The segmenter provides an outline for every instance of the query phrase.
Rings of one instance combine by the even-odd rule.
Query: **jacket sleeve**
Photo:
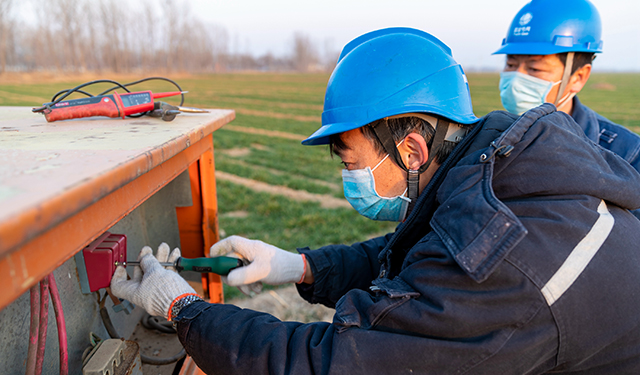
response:
[[[378,284],[379,292],[374,294],[359,290],[349,291],[338,303],[333,324],[322,322],[313,323],[283,322],[270,315],[229,305],[220,305],[198,302],[185,307],[178,316],[177,328],[180,341],[199,367],[207,373],[224,374],[383,374],[395,373],[448,374],[470,372],[480,374],[523,373],[548,360],[553,361],[557,344],[555,326],[537,291],[529,283],[523,283],[516,269],[505,270],[502,274],[517,281],[506,285],[498,291],[473,297],[479,287],[446,257],[440,255],[413,263],[397,278]],[[491,280],[487,280],[486,292],[497,286]],[[451,277],[457,282],[451,287]]]
[[[626,148],[617,152],[625,152],[624,157],[627,162],[633,166],[635,170],[640,172],[640,137],[636,134],[621,126],[616,124],[618,133],[616,135],[621,137],[620,141]],[[639,219],[640,219],[640,209],[631,210],[631,213]]]
[[[298,249],[299,252],[304,254],[308,261],[315,280],[313,284],[296,284],[299,294],[310,303],[320,303],[333,308],[338,300],[347,292],[352,289],[367,290],[371,285],[371,281],[377,277],[380,269],[380,264],[378,260],[378,255],[394,233],[390,233],[385,236],[379,237],[363,242],[347,245],[332,245],[313,250],[306,248]]]
[[[594,112],[599,124],[600,131],[598,144],[604,148],[610,150],[624,159],[635,169],[640,172],[640,136],[621,125],[612,122],[606,118]],[[640,209],[630,210],[633,215],[640,219]]]

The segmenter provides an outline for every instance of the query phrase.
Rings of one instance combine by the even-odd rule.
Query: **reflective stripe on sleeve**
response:
[[[575,247],[562,265],[541,290],[549,306],[553,305],[571,286],[580,275],[598,251],[611,232],[615,221],[612,215],[610,214],[604,201],[600,202],[597,211],[600,215],[596,222],[588,233]]]

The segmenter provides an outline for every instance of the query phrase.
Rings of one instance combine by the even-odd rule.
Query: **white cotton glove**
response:
[[[251,240],[238,236],[231,236],[214,244],[210,249],[210,256],[234,255],[250,263],[245,266],[234,269],[226,276],[226,283],[231,286],[238,286],[240,290],[246,293],[245,285],[257,293],[256,283],[263,282],[268,284],[277,285],[296,282],[300,282],[306,271],[305,261],[302,255],[289,252],[258,240]]]
[[[147,246],[143,248],[138,257],[141,265],[134,268],[132,280],[127,280],[127,274],[124,267],[118,266],[112,278],[111,285],[111,291],[117,297],[122,298],[142,307],[152,316],[168,317],[169,307],[176,298],[185,294],[196,294],[193,288],[180,276],[176,273],[174,267],[163,268],[159,262],[174,262],[182,255],[177,247],[169,256],[170,248],[165,242],[158,247],[157,258],[153,256],[151,248]]]

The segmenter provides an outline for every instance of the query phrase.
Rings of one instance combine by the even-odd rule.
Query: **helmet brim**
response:
[[[359,128],[365,125],[357,122],[338,122],[324,125],[306,139],[302,141],[302,144],[308,146],[330,144],[330,136]],[[404,111],[394,111],[392,114],[417,112],[424,113],[429,115],[442,116],[448,119],[456,119],[453,121],[463,124],[471,124],[477,122],[479,119],[472,113],[465,114],[453,113],[444,113],[439,109],[433,110],[435,111],[424,110],[424,105],[413,107],[408,105]],[[380,118],[388,117],[386,116],[381,116]]]
[[[306,139],[302,141],[302,144],[308,146],[330,144],[330,135],[338,134],[358,128],[363,126],[353,122],[347,123],[337,123],[325,125],[321,126],[319,129]]]
[[[603,49],[591,49],[586,47],[576,46],[567,47],[563,46],[558,46],[548,43],[507,43],[497,50],[492,55],[502,54],[513,55],[547,55],[571,52],[601,53]]]

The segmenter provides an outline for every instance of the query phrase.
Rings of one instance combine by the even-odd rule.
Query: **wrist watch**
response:
[[[196,294],[190,294],[178,299],[172,304],[171,309],[170,320],[173,321],[174,329],[176,325],[176,319],[182,309],[187,306],[195,302],[201,301],[205,302],[203,298]]]

